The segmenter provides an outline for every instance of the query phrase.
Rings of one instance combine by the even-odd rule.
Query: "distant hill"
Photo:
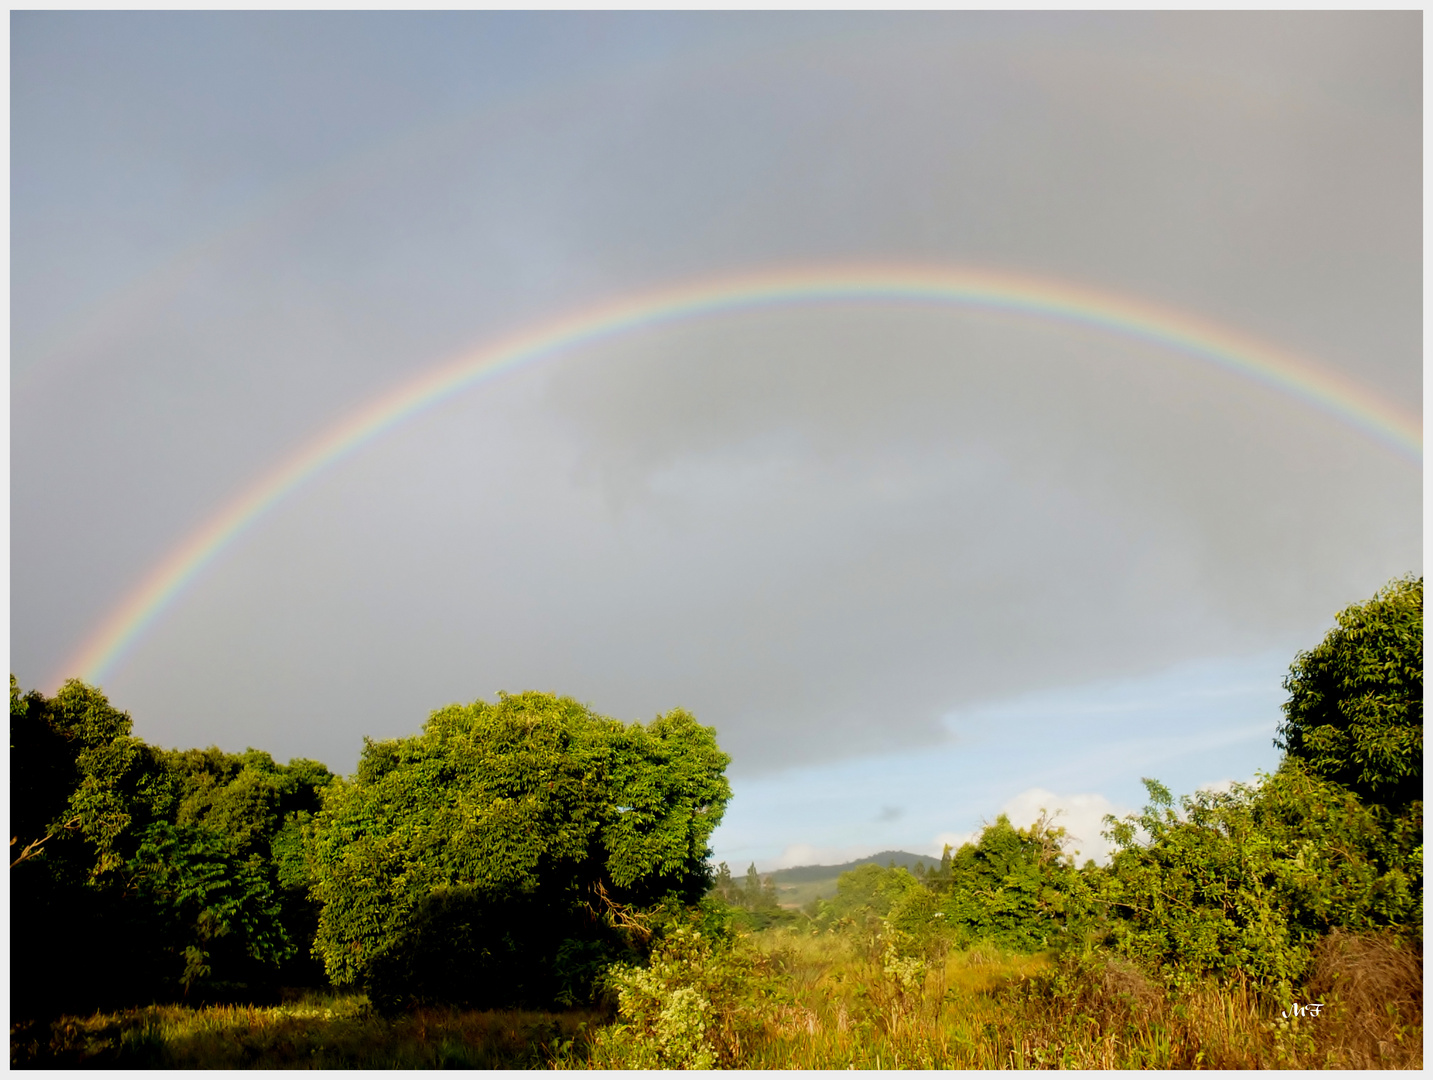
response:
[[[876,864],[884,867],[892,864],[913,870],[918,863],[928,867],[940,864],[939,856],[918,855],[907,852],[887,850],[871,856],[836,865],[806,865],[778,870],[761,876],[772,878],[776,884],[799,884],[838,878],[842,874],[863,865]]]
[[[762,875],[763,880],[770,878],[775,886],[779,905],[789,908],[798,908],[818,897],[827,898],[834,896],[840,875],[863,865],[874,864],[884,867],[892,864],[914,870],[919,863],[928,867],[939,864],[939,857],[887,850],[871,856],[836,865],[811,865],[786,868]]]

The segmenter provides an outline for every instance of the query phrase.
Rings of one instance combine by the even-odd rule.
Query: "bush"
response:
[[[740,1063],[743,1043],[759,1037],[773,1012],[778,988],[769,959],[734,942],[715,941],[697,931],[679,928],[666,937],[654,950],[647,966],[616,965],[609,971],[609,986],[618,998],[619,1022],[598,1032],[593,1049],[593,1061],[611,1067],[635,1069],[697,1068],[732,1068]]]
[[[1063,851],[1065,831],[1044,818],[1027,828],[1014,828],[1004,814],[983,830],[977,842],[964,844],[949,862],[949,895],[941,904],[949,925],[962,941],[989,940],[1002,947],[1029,951],[1056,946],[1065,941],[1088,918],[1093,900],[1090,883]]]
[[[829,900],[819,900],[815,906],[815,920],[820,927],[829,928],[841,924],[863,925],[883,919],[906,894],[922,886],[905,867],[881,867],[875,864],[864,864],[839,875],[836,896]]]
[[[1227,793],[1201,792],[1181,800],[1179,812],[1166,788],[1147,779],[1152,804],[1140,815],[1112,824],[1112,836],[1120,845],[1106,879],[1105,897],[1112,907],[1111,933],[1117,948],[1178,982],[1207,973],[1223,976],[1238,973],[1257,982],[1292,984],[1307,970],[1315,940],[1336,928],[1364,931],[1393,926],[1419,927],[1422,917],[1421,802],[1397,819],[1384,807],[1368,806],[1341,785],[1308,774],[1296,760],[1290,760],[1257,787],[1237,785]]]

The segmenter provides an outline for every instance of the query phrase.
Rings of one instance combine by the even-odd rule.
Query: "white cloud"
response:
[[[978,830],[969,832],[942,832],[933,839],[932,844],[936,849],[941,850],[947,845],[951,846],[952,851],[957,850],[965,843],[974,841],[978,835]]]
[[[1022,792],[1005,803],[1000,811],[1008,816],[1012,824],[1018,827],[1027,827],[1039,819],[1042,813],[1047,813],[1067,831],[1066,850],[1082,863],[1086,858],[1105,863],[1114,847],[1101,836],[1104,816],[1110,814],[1120,817],[1129,812],[1128,808],[1118,807],[1100,793],[1088,793],[1065,796],[1037,787]]]

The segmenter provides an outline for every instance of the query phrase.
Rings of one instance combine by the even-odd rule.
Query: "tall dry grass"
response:
[[[1154,984],[1132,965],[1104,955],[1025,956],[986,946],[900,957],[873,935],[773,931],[751,935],[740,946],[758,952],[767,984],[759,994],[732,996],[757,1012],[729,1028],[745,1031],[732,1064],[749,1069],[1042,1068],[1422,1068],[1422,966],[1418,947],[1386,935],[1333,934],[1320,945],[1310,977],[1293,998],[1325,1004],[1318,1017],[1285,1016],[1289,1001],[1247,984],[1199,984],[1172,990]],[[270,1008],[156,1006],[11,1030],[11,1067],[250,1068],[611,1068],[630,1064],[590,1035],[613,1018],[609,1012],[469,1012],[423,1009],[389,1022],[372,1014],[362,996],[328,995]]]
[[[737,1064],[744,1068],[867,1069],[922,1068],[1236,1069],[1273,1068],[1422,1067],[1421,955],[1389,939],[1344,937],[1326,943],[1310,986],[1294,996],[1303,1003],[1330,986],[1328,1008],[1318,1017],[1284,1017],[1289,1001],[1245,983],[1192,985],[1170,990],[1154,984],[1130,964],[1109,956],[1025,956],[983,946],[926,957],[923,963],[906,964],[859,936],[770,930],[751,936],[748,945],[765,953],[779,968],[781,992],[767,1006],[761,1035],[747,1038]],[[593,1056],[564,1063],[589,1067],[623,1067],[621,1058]]]
[[[1420,951],[1391,935],[1357,935],[1336,931],[1322,940],[1315,952],[1313,969],[1307,983],[1307,994],[1327,1003],[1328,1022],[1314,1026],[1315,1047],[1329,1067],[1354,1069],[1385,1068],[1422,1069],[1422,967]]]

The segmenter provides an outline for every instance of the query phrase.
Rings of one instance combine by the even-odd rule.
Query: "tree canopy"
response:
[[[1386,808],[1367,804],[1337,783],[1310,774],[1294,758],[1256,787],[1235,784],[1229,792],[1199,791],[1176,802],[1164,786],[1147,779],[1151,802],[1141,814],[1110,824],[1119,849],[1105,878],[1104,897],[1111,905],[1110,932],[1117,948],[1175,979],[1236,971],[1256,980],[1287,983],[1304,972],[1314,940],[1335,928],[1357,931],[1422,925],[1422,803],[1396,819]]]
[[[23,695],[11,677],[12,862],[12,974],[16,1009],[22,1014],[63,1007],[79,1009],[180,995],[195,997],[233,993],[260,996],[284,979],[306,976],[300,949],[311,937],[316,914],[306,894],[309,883],[301,836],[304,820],[318,805],[317,791],[332,778],[324,765],[302,759],[280,766],[261,750],[232,755],[219,750],[166,751],[133,736],[130,715],[114,708],[100,690],[71,679],[51,699],[35,691]]]
[[[1314,774],[1341,784],[1372,801],[1399,807],[1422,797],[1423,578],[1408,577],[1391,582],[1365,603],[1351,605],[1337,616],[1337,624],[1315,649],[1298,654],[1283,685],[1290,693],[1276,745],[1307,765]]]
[[[623,930],[641,927],[643,911],[666,900],[696,902],[711,884],[708,841],[731,795],[724,771],[729,759],[717,746],[714,733],[679,708],[644,725],[605,718],[570,698],[530,692],[436,710],[417,737],[366,743],[356,776],[327,789],[312,841],[313,895],[323,906],[314,947],[335,984],[366,983],[372,998],[393,1007],[416,999],[478,1004],[536,1002],[586,995],[591,966],[621,944]],[[456,939],[442,940],[457,927],[472,928]]]

